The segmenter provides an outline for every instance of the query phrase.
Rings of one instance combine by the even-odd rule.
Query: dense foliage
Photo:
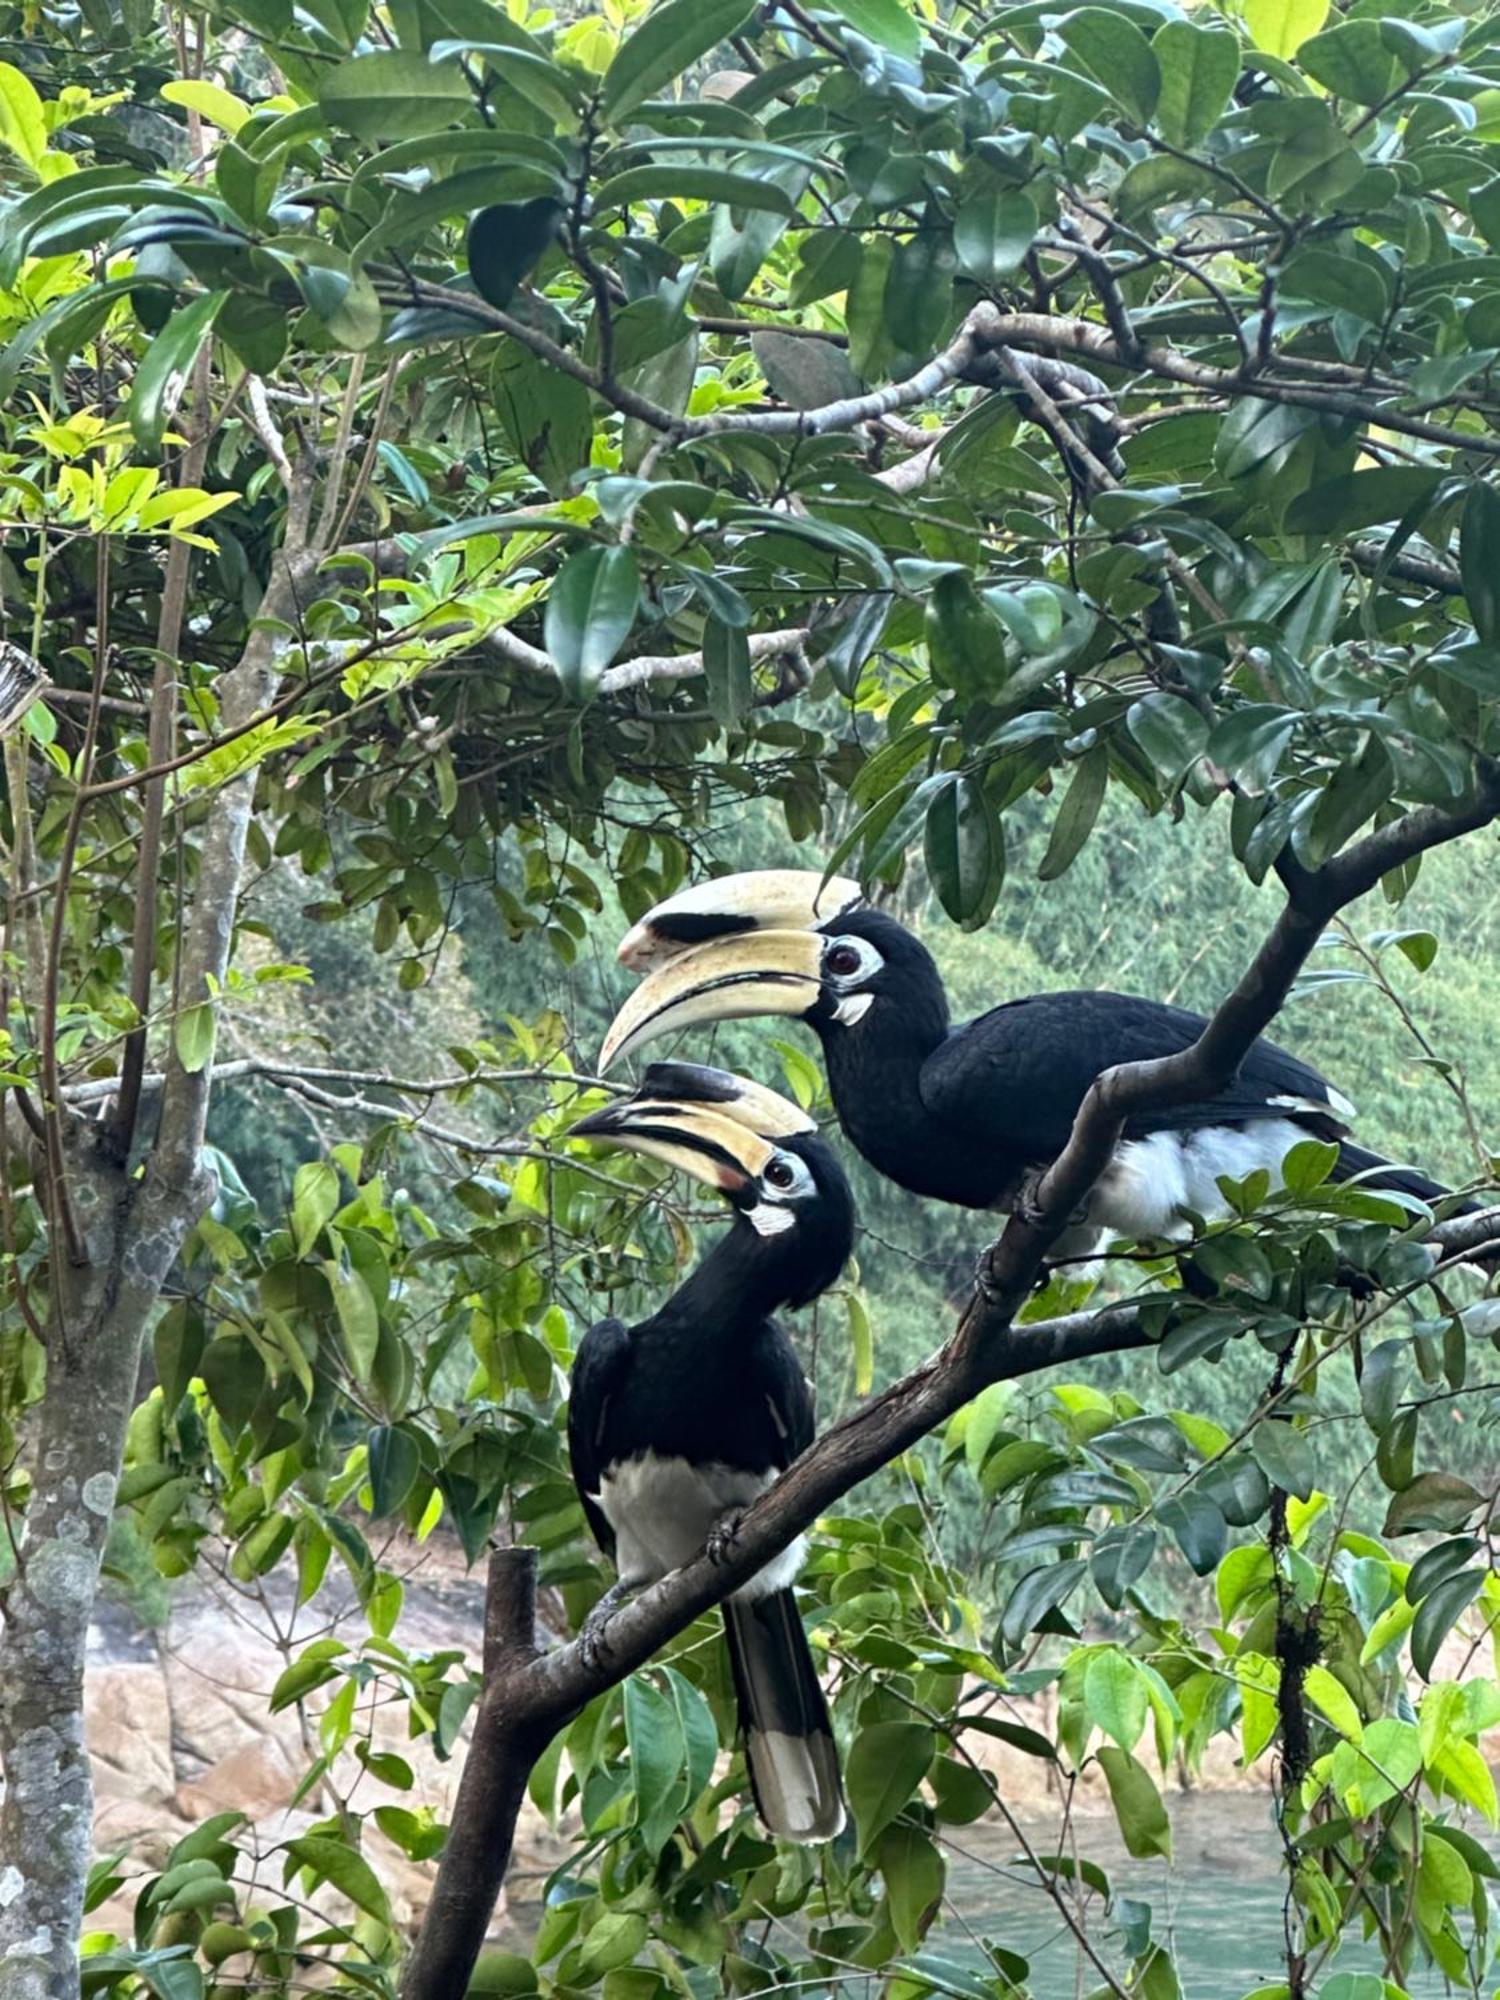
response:
[[[559,1638],[604,1587],[560,1446],[569,1357],[591,1318],[661,1297],[717,1218],[651,1172],[576,1147],[621,924],[707,866],[839,865],[926,926],[963,1008],[1041,986],[1110,982],[1212,1006],[1252,956],[1286,881],[1410,810],[1464,811],[1499,751],[1500,15],[1425,1],[1248,0],[1229,6],[668,0],[559,18],[522,0],[254,0],[183,10],[90,0],[78,11],[0,6],[0,598],[17,714],[7,738],[0,1408],[0,1757],[10,1771],[0,1868],[32,1869],[17,1776],[45,1685],[64,1738],[111,1498],[117,1566],[288,1582],[297,1605],[272,1706],[305,1715],[311,1821],[264,1864],[240,1814],[207,1823],[144,1881],[130,1930],[85,1937],[90,1994],[395,1993],[403,1961],[380,1855],[434,1861],[445,1839],[387,1725],[447,1758],[479,1691],[479,1661],[404,1643],[402,1563],[433,1536],[534,1542]],[[1500,1719],[1485,1646],[1499,1612],[1487,1306],[1470,1269],[1432,1274],[1421,1215],[1328,1178],[1330,1151],[1311,1142],[1193,1247],[1193,1289],[1150,1247],[1110,1261],[1099,1298],[1145,1291],[1156,1352],[1081,1378],[993,1388],[819,1529],[806,1589],[846,1751],[854,1830],[826,1853],[775,1852],[753,1823],[711,1620],[584,1710],[536,1767],[531,1795],[573,1841],[528,1954],[490,1965],[491,1990],[632,1999],[800,1984],[1019,2000],[1029,1968],[1002,1938],[932,1948],[952,1830],[1009,1812],[976,1745],[989,1738],[1068,1775],[1098,1769],[1132,1856],[1171,1851],[1159,1776],[1228,1736],[1273,1789],[1286,1859],[1286,2000],[1394,2000],[1423,1968],[1488,1991],[1496,1788],[1477,1744]],[[1394,873],[1321,952],[1285,1033],[1364,1103],[1376,1139],[1478,1188],[1495,1152],[1493,833]],[[829,1412],[936,1346],[984,1239],[977,1217],[915,1210],[865,1177],[860,1270],[802,1332]],[[1169,2000],[1192,1981],[1151,1912],[1062,1845],[1026,1865],[1079,1938],[1080,1989]],[[0,1989],[64,1994],[73,1949],[0,1894]],[[735,1029],[720,1052],[820,1103],[811,1045]],[[169,1189],[155,1279],[103,1228]],[[364,1630],[311,1638],[346,1578]],[[1090,1301],[1060,1281],[1027,1308],[1037,1319]]]

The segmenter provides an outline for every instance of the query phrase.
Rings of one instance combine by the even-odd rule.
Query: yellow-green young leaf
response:
[[[1468,1741],[1451,1741],[1428,1768],[1428,1778],[1440,1778],[1446,1789],[1479,1812],[1493,1828],[1500,1820],[1500,1815],[1494,1779],[1483,1756],[1475,1745]]]
[[[359,1908],[383,1923],[390,1923],[390,1910],[386,1895],[369,1864],[339,1836],[309,1833],[287,1843],[284,1879],[288,1881],[299,1868],[308,1870],[316,1879],[330,1884]]]
[[[1345,1687],[1329,1669],[1316,1665],[1308,1669],[1304,1683],[1305,1692],[1310,1700],[1344,1737],[1355,1743],[1361,1739],[1363,1727],[1357,1706]]]
[[[23,72],[9,63],[0,63],[0,143],[34,169],[39,167],[46,145],[46,129],[41,100],[35,86]]]
[[[1366,1638],[1360,1654],[1360,1664],[1367,1664],[1374,1659],[1389,1645],[1407,1632],[1415,1619],[1417,1606],[1401,1595],[1377,1617]]]
[[[1155,1783],[1147,1769],[1125,1750],[1107,1746],[1098,1753],[1127,1852],[1138,1860],[1160,1855],[1170,1860],[1172,1849],[1170,1825],[1166,1809]]]
[[[848,1330],[853,1358],[855,1394],[859,1396],[868,1394],[873,1382],[873,1340],[871,1322],[862,1298],[857,1292],[850,1290],[845,1296]]]
[[[202,1002],[183,1010],[178,1016],[174,1032],[174,1046],[182,1068],[192,1075],[201,1072],[212,1057],[216,1028],[216,1008],[213,1002]]]
[[[227,90],[212,82],[200,80],[174,80],[161,87],[160,95],[165,101],[196,113],[204,120],[233,136],[250,116],[249,107]]]
[[[595,1918],[578,1952],[577,1967],[585,1983],[590,1983],[612,1970],[629,1964],[646,1943],[648,1931],[647,1919],[640,1914],[613,1912]]]
[[[337,1171],[328,1161],[312,1161],[298,1168],[293,1180],[292,1213],[293,1234],[298,1256],[305,1256],[326,1224],[336,1211],[339,1203],[339,1181]]]
[[[1245,24],[1256,46],[1270,54],[1285,59],[1291,58],[1303,42],[1319,31],[1328,13],[1329,0],[1246,0],[1244,11]]]

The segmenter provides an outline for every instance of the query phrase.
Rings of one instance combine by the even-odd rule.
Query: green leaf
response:
[[[1098,1752],[1126,1850],[1136,1860],[1159,1855],[1171,1860],[1172,1848],[1170,1822],[1158,1790],[1147,1769],[1123,1749],[1105,1747]]]
[[[604,74],[599,107],[605,120],[618,125],[646,99],[654,96],[716,46],[726,42],[743,27],[753,11],[753,0],[667,0],[667,4],[656,7],[622,44]]]
[[[1159,690],[1134,703],[1127,713],[1126,724],[1137,743],[1170,786],[1182,778],[1204,752],[1209,738],[1209,725],[1202,715],[1183,697]]]
[[[689,1804],[686,1737],[677,1705],[660,1691],[644,1673],[636,1673],[626,1681],[624,1693],[624,1719],[636,1805],[635,1822],[650,1853],[660,1853]]]
[[[1384,1523],[1384,1534],[1396,1536],[1428,1530],[1452,1530],[1466,1523],[1482,1503],[1483,1496],[1465,1480],[1446,1472],[1429,1472],[1421,1475],[1392,1497]]]
[[[577,1966],[582,1982],[592,1982],[617,1969],[629,1965],[646,1945],[648,1934],[647,1918],[634,1912],[606,1912],[595,1917],[578,1951]]]
[[[1467,489],[1460,525],[1460,572],[1465,597],[1476,633],[1487,645],[1500,645],[1500,491],[1489,481],[1477,480]]]
[[[1108,745],[1102,741],[1093,746],[1078,763],[1054,822],[1046,851],[1037,871],[1039,880],[1054,880],[1066,873],[1092,832],[1107,789],[1109,762]]]
[[[1339,765],[1316,804],[1310,819],[1302,824],[1298,849],[1302,860],[1310,867],[1319,867],[1345,845],[1368,819],[1390,800],[1396,783],[1393,761],[1382,737],[1370,733],[1355,760]]]
[[[406,1430],[384,1424],[371,1430],[368,1440],[368,1460],[375,1518],[380,1519],[398,1511],[411,1493],[421,1469],[421,1450],[415,1438]]]
[[[889,1920],[901,1950],[912,1951],[918,1946],[940,1908],[945,1879],[945,1864],[941,1853],[927,1833],[913,1825],[893,1825],[886,1828],[879,1841],[876,1860],[885,1883]]]
[[[1024,191],[1009,188],[984,189],[967,196],[960,205],[953,223],[953,244],[960,269],[981,285],[995,285],[1018,269],[1036,235],[1039,221],[1034,203]]]
[[[1114,1739],[1124,1751],[1132,1751],[1145,1728],[1150,1706],[1145,1680],[1136,1662],[1115,1647],[1097,1653],[1087,1662],[1083,1690],[1083,1706],[1089,1721]]]
[[[1411,1659],[1416,1671],[1425,1679],[1430,1679],[1440,1647],[1458,1619],[1477,1595],[1484,1579],[1482,1570],[1463,1570],[1437,1584],[1423,1597],[1412,1626]]]
[[[200,1073],[212,1058],[216,1035],[217,1008],[214,1002],[202,1002],[185,1009],[178,1015],[174,1030],[174,1048],[183,1069],[190,1074]]]
[[[674,1705],[686,1748],[686,1809],[690,1810],[712,1778],[719,1749],[719,1737],[712,1710],[701,1691],[675,1669],[665,1668],[663,1672],[668,1694]]]
[[[1279,1419],[1267,1419],[1257,1425],[1250,1441],[1252,1455],[1272,1484],[1306,1502],[1311,1498],[1316,1483],[1316,1464],[1310,1441],[1290,1423]]]
[[[39,167],[47,142],[45,118],[40,97],[33,83],[21,70],[7,62],[0,62],[0,144],[18,157],[34,170]]]
[[[710,714],[726,728],[735,727],[752,709],[754,694],[748,634],[744,627],[727,623],[716,617],[705,622],[703,641],[703,656]]]
[[[918,22],[899,0],[829,0],[829,6],[866,39],[914,61],[921,51],[921,30]]]
[[[1245,24],[1256,46],[1272,55],[1286,60],[1295,55],[1303,42],[1318,32],[1327,15],[1330,0],[1245,0],[1244,13]]]
[[[1227,1523],[1222,1508],[1203,1492],[1190,1488],[1162,1500],[1157,1509],[1161,1525],[1173,1534],[1194,1573],[1199,1576],[1212,1575],[1223,1557],[1227,1542]]]
[[[172,315],[160,333],[150,342],[135,373],[127,412],[131,429],[138,442],[150,448],[156,448],[190,374],[197,354],[228,294],[217,292],[203,295]]]
[[[360,1909],[389,1927],[392,1920],[388,1897],[367,1861],[339,1836],[325,1833],[308,1833],[286,1843],[287,1862],[284,1874],[286,1881],[299,1869],[307,1869],[317,1880],[328,1882]]]
[[[206,1340],[206,1328],[203,1313],[196,1300],[179,1299],[162,1314],[153,1332],[153,1354],[162,1394],[163,1410],[169,1416],[178,1409],[199,1366]]]
[[[634,551],[629,546],[592,544],[567,557],[554,579],[544,612],[544,642],[566,696],[581,705],[591,700],[604,673],[632,630],[640,598],[640,578]]]
[[[199,1370],[210,1398],[231,1433],[236,1433],[250,1420],[265,1385],[266,1370],[259,1354],[249,1340],[242,1335],[220,1335],[205,1346],[199,1365]]]
[[[933,1731],[920,1722],[891,1721],[872,1724],[856,1734],[845,1773],[847,1794],[858,1830],[861,1853],[868,1856],[881,1833],[907,1805],[926,1773],[938,1745]]]
[[[292,1213],[293,1236],[298,1257],[306,1256],[322,1230],[339,1207],[339,1181],[337,1169],[327,1161],[306,1162],[297,1169],[293,1180]]]
[[[1140,1523],[1132,1523],[1128,1527],[1107,1529],[1095,1543],[1090,1556],[1090,1566],[1094,1582],[1106,1604],[1113,1610],[1122,1609],[1128,1591],[1149,1566],[1156,1547],[1156,1536],[1153,1529]]]
[[[723,202],[740,209],[763,210],[789,217],[796,213],[795,205],[785,189],[768,180],[723,169],[689,165],[651,164],[629,168],[599,185],[595,195],[596,210],[620,209],[638,200],[683,198],[708,202]]]
[[[1161,89],[1161,76],[1156,56],[1142,31],[1121,12],[1098,6],[1085,6],[1064,17],[1057,31],[1091,76],[1142,127],[1149,123]]]
[[[1383,323],[1391,306],[1393,283],[1378,259],[1312,246],[1293,258],[1282,275],[1283,296],[1326,306],[1330,312],[1353,313],[1375,327]],[[1423,468],[1379,468],[1420,472]]]
[[[1083,1579],[1088,1569],[1087,1562],[1078,1558],[1035,1568],[1021,1578],[1007,1601],[1002,1617],[1002,1636],[1007,1646],[1014,1647],[1055,1612]]]
[[[1380,23],[1373,19],[1352,19],[1304,41],[1298,51],[1298,66],[1339,97],[1370,107],[1384,102],[1400,79],[1398,64],[1382,34]]]
[[[924,831],[924,851],[928,875],[947,915],[968,931],[984,925],[993,909],[1004,879],[1004,833],[978,779],[960,773],[941,786],[927,806]]]
[[[380,50],[350,57],[322,75],[318,85],[318,102],[328,122],[364,140],[397,140],[439,132],[473,111],[472,94],[456,61],[432,62],[424,54],[406,50]]]
[[[1163,136],[1177,147],[1191,147],[1214,129],[1228,104],[1239,73],[1241,58],[1238,40],[1232,33],[1184,20],[1166,21],[1150,42],[1160,72],[1160,90],[1156,107],[1156,122]]]
[[[554,197],[544,196],[521,203],[499,203],[484,208],[473,216],[467,234],[467,256],[470,275],[477,291],[488,303],[502,310],[509,306],[522,280],[536,266],[555,236],[564,209]]]
[[[379,1339],[379,1321],[375,1302],[363,1275],[340,1259],[327,1259],[322,1267],[329,1284],[347,1362],[356,1381],[362,1386],[368,1386],[373,1378]]]
[[[1298,495],[1286,510],[1285,525],[1293,533],[1318,535],[1342,533],[1398,519],[1433,496],[1442,476],[1435,467],[1391,466],[1365,469],[1321,483]]]

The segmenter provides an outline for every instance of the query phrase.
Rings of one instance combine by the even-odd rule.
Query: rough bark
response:
[[[0,1993],[8,2000],[70,2000],[79,1988],[78,1947],[84,1889],[92,1856],[92,1781],[83,1724],[83,1680],[88,1628],[119,1475],[143,1338],[152,1308],[187,1230],[212,1191],[201,1171],[174,1185],[152,1172],[133,1183],[102,1151],[99,1126],[72,1126],[65,1162],[85,1260],[76,1268],[56,1259],[54,1300],[47,1330],[47,1381],[33,1436],[35,1485],[16,1577],[8,1593],[0,1653],[0,1765],[6,1780],[0,1811]]]

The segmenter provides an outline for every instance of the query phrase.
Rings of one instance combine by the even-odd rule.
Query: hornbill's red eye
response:
[[[851,944],[836,944],[829,951],[826,962],[828,971],[839,977],[850,977],[860,971],[862,962],[860,952]]]

